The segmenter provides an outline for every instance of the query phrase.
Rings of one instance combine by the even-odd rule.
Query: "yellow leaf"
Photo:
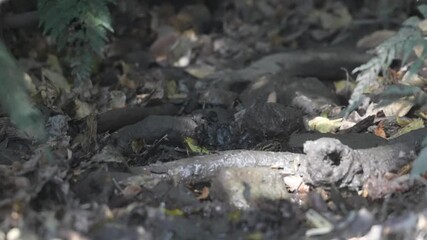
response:
[[[427,115],[426,112],[422,111],[420,111],[417,113],[418,115],[419,116],[426,120],[427,119]]]
[[[190,137],[185,137],[184,140],[184,142],[187,147],[192,153],[196,153],[209,154],[209,150],[203,147],[201,147],[197,145],[197,141]]]
[[[340,80],[342,81],[338,81],[334,82],[335,89],[337,93],[340,93],[346,91],[352,91],[356,85],[354,82],[351,82],[347,80]]]
[[[420,118],[416,119],[415,119],[404,127],[400,129],[399,130],[398,132],[389,138],[390,139],[392,139],[400,136],[407,133],[411,132],[411,131],[419,129],[424,128],[424,121]]]
[[[322,133],[331,133],[336,131],[341,125],[343,119],[342,118],[331,120],[325,117],[316,117],[308,122],[310,129],[315,130]]]
[[[177,85],[175,81],[173,80],[169,80],[171,81],[167,81],[165,85],[165,90],[167,98],[168,97],[174,96],[177,92]]]
[[[256,232],[249,234],[247,237],[248,240],[260,240],[264,239],[263,236],[264,235],[260,232]]]
[[[396,117],[396,122],[400,127],[404,127],[412,122],[412,119],[404,117]]]
[[[170,209],[166,209],[164,210],[166,215],[180,217],[184,215],[184,212],[182,210],[178,209],[174,209],[168,210]]]

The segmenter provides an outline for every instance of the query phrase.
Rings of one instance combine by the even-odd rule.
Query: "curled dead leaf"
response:
[[[200,195],[196,198],[199,200],[204,200],[208,199],[210,193],[210,189],[209,188],[205,186],[205,188],[204,186],[200,192]]]

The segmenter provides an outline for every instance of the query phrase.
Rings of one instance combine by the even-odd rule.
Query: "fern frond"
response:
[[[419,17],[411,17],[406,20],[397,34],[378,46],[375,50],[376,56],[367,63],[355,69],[352,73],[358,73],[357,80],[357,85],[349,101],[349,106],[343,111],[343,115],[347,116],[352,111],[358,107],[363,97],[364,90],[368,85],[376,80],[378,73],[388,67],[393,59],[400,57],[404,64],[413,53],[415,47],[421,50],[416,53],[416,59],[411,65],[409,74],[413,74],[425,65],[427,57],[427,40],[422,29],[418,26],[421,20]],[[427,104],[427,95],[424,90],[414,86],[407,86],[401,85],[399,86],[390,86],[381,94],[381,104],[387,104],[397,99],[404,97],[412,97],[413,101],[420,106]],[[427,136],[422,143],[423,148],[414,162],[411,173],[412,176],[423,174],[427,173]],[[422,14],[424,19],[427,19],[427,5],[423,4],[418,7],[419,12]]]
[[[108,31],[113,31],[111,24],[111,16],[107,5],[115,0],[38,0],[38,8],[40,23],[44,33],[53,37],[56,41],[59,50],[67,49],[67,58],[72,70],[72,74],[75,78],[76,82],[79,83],[89,78],[92,70],[93,60],[95,55],[101,55],[101,50],[107,40],[107,35]]]
[[[374,51],[376,55],[367,63],[353,70],[353,73],[359,73],[356,79],[357,85],[353,92],[349,102],[349,106],[343,111],[343,115],[346,116],[358,107],[363,97],[363,94],[367,86],[374,82],[381,71],[384,72],[394,59],[398,58],[402,58],[403,62],[405,63],[413,52],[414,47],[418,45],[427,46],[427,42],[424,38],[421,30],[418,26],[420,19],[417,17],[411,17],[406,20],[397,34],[378,46]],[[418,58],[411,67],[411,72],[419,70],[427,56],[423,51],[423,55]],[[419,9],[424,15],[423,11],[427,12],[427,5],[421,5]]]
[[[391,85],[386,87],[383,92],[379,95],[380,100],[379,106],[385,106],[392,103],[398,99],[406,98],[416,104],[421,104],[423,103],[419,101],[423,101],[425,99],[425,95],[423,90],[416,86],[405,85],[401,84],[397,84],[395,85]],[[416,97],[412,99],[411,98],[411,97]]]

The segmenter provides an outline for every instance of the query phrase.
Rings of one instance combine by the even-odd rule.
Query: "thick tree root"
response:
[[[226,151],[209,155],[193,157],[171,162],[151,165],[144,167],[132,167],[133,173],[139,175],[130,178],[134,183],[135,179],[139,184],[147,186],[161,180],[172,180],[176,182],[201,181],[210,179],[222,169],[232,167],[242,168],[247,167],[268,167],[281,168],[285,174],[291,175],[296,174],[302,176],[305,182],[314,186],[327,186],[334,185],[341,188],[359,189],[368,178],[383,173],[396,171],[406,164],[410,163],[415,157],[427,129],[421,129],[402,136],[387,145],[368,149],[354,150],[343,144],[339,140],[331,138],[323,138],[313,141],[307,141],[304,145],[304,154],[284,152],[271,152],[239,150]]]

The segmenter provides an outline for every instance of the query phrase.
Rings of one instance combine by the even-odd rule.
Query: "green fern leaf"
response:
[[[380,72],[386,70],[393,60],[397,58],[402,58],[404,64],[412,54],[415,46],[420,45],[427,47],[427,40],[425,40],[421,31],[418,27],[420,20],[418,17],[410,17],[403,23],[401,28],[397,34],[378,46],[375,50],[376,56],[367,63],[353,70],[353,73],[358,73],[356,80],[357,84],[349,101],[349,105],[342,113],[342,115],[346,116],[358,107],[363,97],[364,89],[370,84],[375,81]],[[419,70],[427,56],[424,53],[412,64],[411,71],[415,72]],[[427,5],[423,5],[419,8],[421,12],[427,10]]]
[[[111,24],[111,18],[108,6],[109,3],[114,3],[114,0],[38,0],[38,9],[40,21],[40,25],[43,29],[44,34],[50,35],[56,41],[58,49],[67,49],[67,58],[72,70],[72,74],[75,78],[77,84],[89,78],[91,73],[95,55],[101,56],[101,51],[107,40],[107,33],[113,31]]]

